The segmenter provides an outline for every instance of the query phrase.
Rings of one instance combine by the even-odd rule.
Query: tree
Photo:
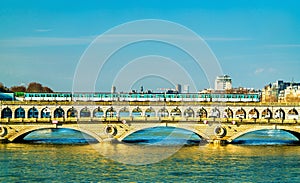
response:
[[[48,93],[53,93],[53,90],[48,87],[43,87],[43,91],[41,92]]]
[[[26,92],[26,87],[24,86],[12,86],[10,89],[10,91],[15,92]]]
[[[4,85],[1,81],[0,84],[0,92],[9,92],[9,89],[6,87]]]
[[[41,84],[40,83],[32,82],[30,83],[29,84],[27,88],[26,92],[42,92],[43,90],[43,88]]]
[[[35,82],[31,82],[30,84],[29,82],[28,88],[27,86],[26,92],[30,92],[45,93],[53,93],[53,90],[48,87],[44,86],[42,86],[42,84]]]

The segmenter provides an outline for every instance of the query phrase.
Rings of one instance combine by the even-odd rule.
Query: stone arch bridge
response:
[[[278,129],[287,131],[293,134],[300,139],[300,126],[298,122],[299,116],[299,104],[278,104],[248,103],[220,103],[222,104],[185,102],[184,105],[181,103],[152,103],[130,102],[109,103],[105,102],[93,103],[81,102],[83,103],[60,102],[1,102],[0,139],[3,141],[13,142],[22,138],[32,131],[51,128],[67,128],[80,131],[91,136],[100,142],[113,139],[122,140],[132,133],[143,129],[162,126],[176,127],[192,131],[209,142],[229,142],[249,132],[264,129]]]

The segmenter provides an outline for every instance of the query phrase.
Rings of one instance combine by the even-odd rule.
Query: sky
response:
[[[260,89],[269,83],[280,80],[300,82],[300,18],[300,1],[282,0],[265,1],[257,0],[197,0],[193,1],[157,0],[148,1],[144,0],[105,0],[74,1],[62,0],[28,0],[24,1],[10,0],[0,0],[0,82],[9,87],[32,82],[38,82],[57,91],[71,91],[74,87],[74,78],[93,42],[100,36],[129,22],[148,20],[160,20],[175,23],[195,33],[203,39],[215,57],[223,74],[231,75],[234,87],[244,86],[242,87]],[[178,83],[183,85],[189,84],[192,90],[199,90],[205,88],[213,88],[213,84],[208,81],[205,69],[197,66],[193,61],[193,57],[172,44],[152,41],[145,41],[134,44],[127,45],[118,51],[114,52],[99,72],[95,81],[84,78],[85,83],[91,82],[97,91],[110,91],[111,85],[117,85],[117,91],[124,91],[130,89],[138,89],[143,85],[145,89],[171,88]],[[169,36],[176,41],[184,40],[184,35],[178,34],[176,38],[167,32],[168,28],[152,26],[131,28],[137,37],[146,31],[146,37],[154,31],[157,39],[164,39]],[[115,35],[111,40],[101,41],[103,48],[99,50],[98,57],[92,57],[96,61],[103,62],[100,58],[104,48],[109,48],[113,47],[112,41],[126,41],[128,37],[126,30],[118,34],[118,40]],[[201,54],[204,48],[196,47]],[[84,75],[89,76],[89,68]],[[192,46],[195,40],[189,40]],[[88,66],[93,68],[98,64]],[[164,34],[158,34],[158,30]]]

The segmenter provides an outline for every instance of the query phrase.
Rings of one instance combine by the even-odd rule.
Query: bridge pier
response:
[[[208,140],[208,143],[216,145],[222,145],[220,146],[225,145],[229,144],[230,143],[226,140],[220,139],[211,139],[213,140]]]

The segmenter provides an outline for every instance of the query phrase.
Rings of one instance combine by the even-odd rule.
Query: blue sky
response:
[[[224,73],[231,76],[235,87],[242,86],[252,88],[261,88],[266,84],[279,79],[300,81],[300,11],[298,11],[300,4],[297,0],[275,1],[248,0],[232,1],[211,0],[185,1],[168,0],[164,1],[113,1],[73,1],[54,0],[48,1],[28,0],[24,1],[8,0],[0,0],[0,81],[9,87],[15,85],[37,81],[58,91],[71,91],[75,71],[80,58],[90,44],[97,36],[118,25],[131,21],[146,19],[160,19],[175,22],[187,27],[203,38],[216,56]],[[172,87],[170,83],[162,81],[156,77],[139,80],[132,86],[136,88],[143,84],[147,88]],[[115,73],[108,74],[110,69],[119,64],[118,62],[122,57],[112,61],[107,73],[98,78],[103,83],[96,86],[97,90],[110,91],[110,83],[105,83],[106,77],[113,77]],[[198,80],[197,70],[189,69],[198,89],[210,87],[201,73]],[[188,59],[180,55],[173,54],[172,49],[156,49],[158,55],[165,56],[163,51],[172,53],[172,58],[188,62]],[[152,48],[160,45],[145,45],[145,49],[151,49],[151,54],[154,52]],[[133,57],[134,47],[128,50],[129,59]],[[143,54],[150,54],[146,50]]]

